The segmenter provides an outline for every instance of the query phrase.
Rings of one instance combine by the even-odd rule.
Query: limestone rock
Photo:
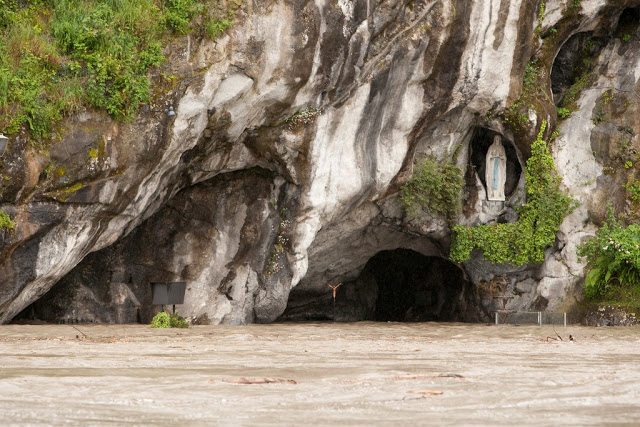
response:
[[[639,210],[627,202],[623,186],[636,171],[622,167],[640,148],[637,92],[640,51],[638,1],[582,0],[580,10],[571,10],[567,1],[550,0],[538,31],[538,4],[517,0],[497,2],[487,0],[310,2],[282,0],[244,4],[236,14],[236,24],[216,42],[186,37],[167,45],[167,54],[173,52],[165,73],[178,75],[178,81],[129,123],[116,123],[100,112],[83,112],[67,120],[60,140],[46,153],[38,152],[19,136],[0,164],[0,207],[16,221],[16,231],[0,234],[0,322],[8,322],[17,315],[56,321],[146,322],[160,308],[151,306],[149,281],[186,279],[188,288],[181,314],[200,322],[237,324],[274,321],[290,306],[289,317],[334,318],[329,283],[343,282],[337,317],[352,320],[375,317],[382,271],[379,260],[369,264],[380,252],[404,250],[396,253],[437,266],[428,273],[440,285],[443,272],[458,279],[454,295],[442,287],[420,282],[435,293],[422,301],[423,314],[407,307],[402,316],[422,320],[433,306],[449,320],[488,320],[499,292],[515,293],[511,304],[519,309],[557,309],[569,303],[585,271],[577,255],[577,246],[598,228],[608,200],[632,217]],[[514,221],[524,198],[524,164],[542,119],[556,129],[556,101],[570,88],[569,71],[577,61],[563,45],[585,46],[594,38],[588,78],[576,98],[577,111],[557,126],[560,135],[551,148],[566,190],[581,204],[561,224],[561,243],[549,249],[543,266],[495,266],[477,256],[459,267],[447,261],[451,232],[447,219],[427,213],[408,219],[398,205],[399,187],[409,179],[415,159],[428,154],[465,170],[464,208],[457,221],[463,224]],[[505,204],[497,210],[487,207],[483,167],[486,142],[500,134],[506,151]],[[521,95],[526,66],[536,60],[545,96],[522,109],[522,125],[507,121],[508,109]],[[407,271],[404,261],[389,261],[386,268]],[[491,284],[503,274],[509,286],[499,290]],[[171,104],[177,116],[162,113]]]

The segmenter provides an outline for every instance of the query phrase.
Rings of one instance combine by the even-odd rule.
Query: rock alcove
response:
[[[588,78],[592,78],[595,71],[595,59],[610,41],[613,37],[622,41],[620,47],[623,51],[629,48],[628,42],[637,36],[640,19],[640,7],[624,8],[617,21],[600,27],[593,31],[578,32],[570,37],[560,48],[554,60],[550,75],[553,98],[555,104],[564,107],[570,107],[575,100],[563,100],[567,94],[572,85],[576,84],[578,90],[587,83]],[[571,96],[576,97],[576,90]]]
[[[636,7],[634,8],[628,8],[624,9],[619,18],[617,26],[615,35],[620,37],[623,39],[631,39],[635,35],[637,35],[638,27],[639,22],[640,24],[640,7]]]
[[[594,56],[601,50],[603,43],[600,38],[594,38],[593,32],[580,32],[572,36],[563,44],[555,58],[551,72],[551,88],[555,104],[561,106],[569,88],[584,75],[589,71],[589,58]]]
[[[287,309],[280,320],[292,321],[317,320],[358,321],[362,320],[408,322],[441,321],[485,321],[486,315],[481,307],[477,290],[458,266],[441,257],[435,256],[426,256],[410,249],[399,248],[381,251],[370,258],[356,279],[342,284],[337,290],[335,304],[331,291],[315,296],[298,294],[293,290]]]
[[[520,180],[522,172],[522,167],[516,149],[512,143],[507,139],[493,130],[481,127],[475,129],[471,142],[470,159],[470,163],[477,176],[486,191],[487,185],[485,178],[486,164],[486,157],[488,149],[494,141],[494,136],[500,136],[505,150],[506,158],[506,176],[504,192],[507,199],[514,194]]]

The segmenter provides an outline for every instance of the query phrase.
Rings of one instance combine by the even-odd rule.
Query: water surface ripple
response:
[[[77,325],[84,335],[68,325],[0,325],[0,410],[3,424],[74,424],[257,425],[447,425],[572,425],[640,423],[640,328],[613,328],[555,327],[565,341],[546,341],[556,335],[551,326],[491,326],[472,324],[358,322],[254,325],[241,327],[199,326],[184,330],[156,330],[140,325]]]

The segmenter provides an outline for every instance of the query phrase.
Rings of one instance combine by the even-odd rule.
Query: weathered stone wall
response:
[[[618,163],[640,149],[637,95],[640,36],[634,14],[621,30],[618,21],[625,8],[638,6],[640,1],[582,0],[578,11],[568,1],[548,0],[542,26],[538,27],[538,0],[346,1],[344,0],[248,2],[236,14],[236,25],[216,43],[187,37],[167,46],[168,64],[154,79],[159,97],[133,123],[119,124],[99,113],[87,112],[71,118],[47,153],[29,146],[23,137],[14,140],[0,167],[3,177],[1,206],[17,223],[16,231],[0,236],[0,322],[9,321],[26,307],[48,294],[23,314],[55,319],[124,322],[151,316],[149,281],[185,279],[190,284],[182,313],[200,321],[234,323],[274,320],[284,312],[289,297],[300,300],[331,295],[327,283],[356,282],[369,260],[380,251],[407,248],[426,256],[447,257],[451,232],[445,219],[427,214],[409,221],[397,203],[399,186],[410,177],[414,158],[429,154],[467,169],[464,212],[457,220],[465,225],[515,219],[514,207],[523,202],[524,177],[511,176],[517,186],[500,215],[485,207],[483,182],[468,166],[478,129],[502,135],[523,169],[531,142],[544,119],[554,128],[557,122],[550,77],[555,55],[573,34],[590,31],[602,38],[603,47],[592,63],[594,77],[579,94],[578,110],[560,124],[552,150],[567,190],[582,204],[563,222],[556,246],[549,249],[545,263],[517,268],[491,265],[477,256],[459,268],[481,292],[478,314],[490,310],[496,277],[506,274],[512,308],[557,310],[574,303],[584,273],[575,249],[600,223],[608,199],[620,210],[632,214],[622,186],[636,170]],[[544,95],[527,107],[527,123],[517,126],[504,120],[506,109],[521,96],[525,66],[532,60],[542,72]],[[614,87],[614,102],[602,102],[604,91]],[[169,104],[176,108],[175,119],[162,113]]]

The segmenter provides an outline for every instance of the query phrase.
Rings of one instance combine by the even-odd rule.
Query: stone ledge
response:
[[[604,306],[598,306],[596,310],[591,311],[587,314],[585,316],[582,322],[584,326],[634,326],[638,325],[638,320],[636,317],[636,313],[628,311],[621,306],[602,305]]]

